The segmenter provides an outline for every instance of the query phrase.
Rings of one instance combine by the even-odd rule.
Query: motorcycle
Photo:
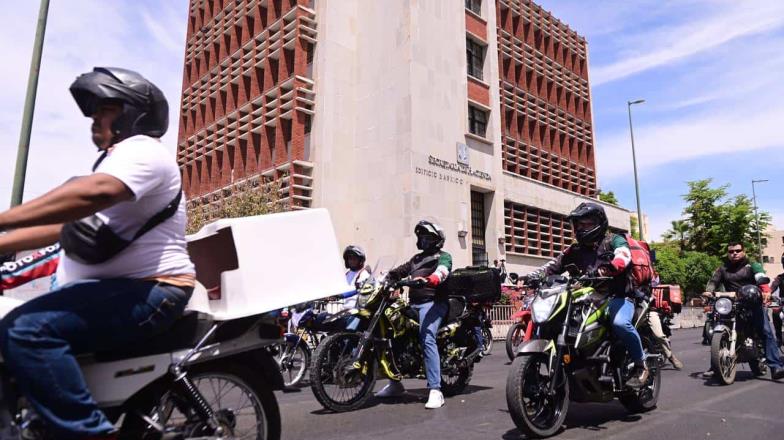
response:
[[[782,322],[784,319],[784,308],[782,308],[782,299],[778,296],[772,296],[771,301],[768,305],[771,311],[772,318],[773,330],[776,336],[778,346],[784,345],[784,341],[782,339]]]
[[[481,328],[483,345],[482,350],[483,355],[491,355],[494,342],[492,331],[492,320],[490,317],[489,311],[492,306],[477,304],[469,305],[470,312],[479,319],[479,327]]]
[[[284,340],[274,347],[274,357],[279,366],[286,387],[295,387],[304,379],[311,362],[313,352],[329,333],[335,333],[346,328],[334,324],[327,324],[319,321],[319,314],[326,309],[327,301],[314,301],[298,316],[290,316],[288,324],[292,324],[289,332],[285,332]]]
[[[109,419],[119,426],[118,438],[139,440],[166,439],[210,439],[247,438],[276,440],[280,438],[281,424],[279,409],[273,390],[282,389],[284,383],[268,349],[280,339],[280,331],[273,318],[263,315],[250,315],[220,322],[205,314],[188,311],[168,331],[152,340],[106,352],[96,352],[78,358],[85,379],[95,399]],[[11,376],[2,368],[4,407],[2,418],[7,433],[18,429],[23,439],[43,440],[52,438],[46,426],[17,390]],[[8,297],[0,297],[0,308],[5,314],[22,302]],[[194,291],[193,296],[207,298],[207,291],[202,286]]]
[[[533,336],[533,331],[534,327],[532,321],[532,313],[530,307],[536,295],[526,295],[523,299],[521,305],[521,309],[510,317],[513,322],[508,331],[505,340],[505,347],[508,358],[513,361],[520,345],[524,342],[530,340]]]
[[[634,322],[642,339],[643,347],[647,354],[646,363],[650,371],[649,380],[639,389],[628,388],[625,384],[634,370],[634,364],[629,358],[624,344],[610,333],[607,311],[610,298],[593,288],[610,278],[585,276],[566,278],[561,276],[552,276],[540,281],[531,308],[536,331],[533,339],[521,344],[508,375],[506,389],[507,405],[515,425],[528,437],[548,437],[557,433],[566,418],[570,402],[609,402],[616,398],[631,412],[646,412],[656,407],[661,385],[660,354],[656,353],[650,330],[642,324],[647,322],[648,304],[643,300],[636,309]]]
[[[724,385],[729,385],[734,382],[738,363],[748,363],[752,373],[756,376],[764,376],[767,372],[767,366],[765,358],[764,342],[754,329],[752,322],[752,308],[758,307],[762,300],[761,290],[756,286],[750,285],[742,287],[739,292],[716,292],[714,307],[718,317],[714,326],[711,341],[711,368],[716,378]]]
[[[405,287],[422,287],[419,281],[407,279],[401,281],[383,280],[377,284],[365,283],[359,290],[356,308],[337,314],[333,319],[350,316],[360,319],[359,332],[342,332],[331,335],[324,340],[315,351],[311,368],[311,388],[316,398],[324,408],[337,412],[351,411],[362,407],[370,397],[378,374],[397,381],[405,377],[414,378],[424,377],[424,357],[419,338],[419,326],[417,313],[395,292]],[[447,396],[453,396],[463,391],[471,380],[474,365],[483,347],[478,346],[473,331],[476,320],[464,297],[450,296],[448,300],[449,310],[438,331],[437,341],[441,364],[442,392]],[[371,278],[375,280],[378,269]]]

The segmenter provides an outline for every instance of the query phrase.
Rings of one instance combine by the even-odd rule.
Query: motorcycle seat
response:
[[[206,315],[196,312],[188,311],[167,330],[163,333],[147,339],[109,350],[98,351],[93,354],[94,359],[99,362],[107,362],[173,352],[194,347],[215,322]],[[235,338],[248,331],[259,319],[256,315],[244,318],[224,322],[215,332],[208,342],[208,344],[220,342]],[[275,339],[280,336],[278,326],[261,326],[258,333],[262,338]]]

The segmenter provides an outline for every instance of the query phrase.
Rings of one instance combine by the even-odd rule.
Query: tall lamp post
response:
[[[643,219],[641,209],[640,196],[637,167],[636,162],[636,155],[634,141],[631,108],[632,105],[644,103],[645,99],[639,99],[634,101],[627,101],[627,107],[629,120],[631,143],[633,159],[634,177],[635,182],[636,198],[638,221],[638,231],[640,240],[644,240],[643,231]]]
[[[763,260],[763,253],[761,235],[758,210],[757,206],[755,184],[758,183],[768,182],[768,179],[762,179],[760,180],[752,180],[753,199],[755,216],[756,227],[757,231],[758,251],[759,263],[762,264]]]
[[[49,0],[41,0],[31,63],[22,120],[22,125],[17,156],[11,201],[11,206],[19,205],[22,201],[28,157],[30,140],[40,67],[49,5]]]

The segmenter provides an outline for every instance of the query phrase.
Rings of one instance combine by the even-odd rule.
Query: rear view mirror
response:
[[[572,277],[580,275],[581,271],[580,271],[579,267],[574,264],[567,264],[564,269]]]
[[[763,276],[757,280],[758,285],[765,285],[770,283],[770,278],[766,276]]]

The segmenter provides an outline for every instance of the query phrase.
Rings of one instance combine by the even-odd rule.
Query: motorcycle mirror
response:
[[[569,264],[565,266],[566,273],[567,272],[570,276],[574,277],[579,275],[581,271],[579,269],[575,264]]]
[[[762,277],[757,280],[758,284],[759,285],[769,284],[771,280],[770,279],[769,277],[765,276]]]

